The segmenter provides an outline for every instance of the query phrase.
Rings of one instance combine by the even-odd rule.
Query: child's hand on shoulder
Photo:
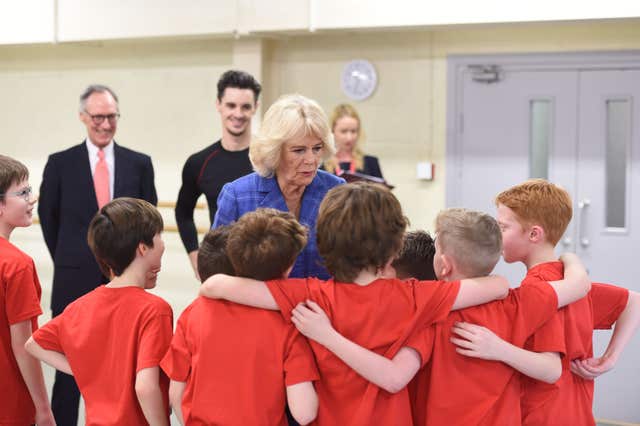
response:
[[[298,330],[302,334],[306,337],[324,345],[334,331],[330,321],[326,314],[318,304],[308,299],[305,303],[299,303],[292,311],[292,315],[291,320]]]

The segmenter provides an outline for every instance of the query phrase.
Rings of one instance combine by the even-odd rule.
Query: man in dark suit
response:
[[[87,138],[80,144],[63,151],[50,155],[44,170],[40,193],[38,212],[43,234],[54,263],[54,271],[51,307],[53,317],[59,315],[69,303],[110,280],[103,276],[87,243],[87,231],[90,222],[100,207],[112,199],[125,196],[144,199],[157,205],[153,166],[149,156],[133,151],[116,144],[113,139],[119,117],[118,98],[110,88],[100,85],[91,85],[80,96],[79,118],[87,128]],[[79,398],[80,394],[73,377],[57,371],[52,396],[52,408],[57,424],[64,426],[77,424]]]

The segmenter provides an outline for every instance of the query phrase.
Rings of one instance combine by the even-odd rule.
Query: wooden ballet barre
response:
[[[176,203],[172,201],[158,201],[157,207],[160,208],[166,208],[175,209],[175,205]],[[206,209],[207,207],[208,206],[204,203],[197,203],[195,207],[195,209],[200,210]]]
[[[178,229],[176,225],[169,225],[165,224],[163,230],[164,232],[179,233]],[[197,233],[200,234],[206,234],[210,229],[211,228],[205,227],[196,227]],[[33,217],[32,223],[35,225],[39,225],[40,223],[39,218],[37,217]]]

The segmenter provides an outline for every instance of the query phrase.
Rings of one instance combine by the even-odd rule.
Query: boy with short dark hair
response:
[[[537,333],[527,343],[526,348],[534,351],[561,350],[567,354],[562,361],[562,375],[554,386],[534,381],[526,381],[521,405],[524,425],[570,424],[595,425],[592,411],[593,393],[593,378],[611,369],[640,322],[640,294],[618,287],[594,283],[588,296],[562,309]],[[554,249],[572,218],[572,203],[569,194],[563,189],[543,179],[532,179],[504,191],[496,197],[497,215],[504,243],[503,256],[506,262],[523,262],[527,268],[527,274],[520,287],[527,287],[532,281],[561,279],[563,275],[563,266],[556,260]],[[602,358],[593,359],[592,337],[593,329],[609,329],[615,322],[616,326],[608,348]]]
[[[284,407],[286,401],[294,418],[301,424],[307,424],[316,417],[318,404],[312,381],[319,379],[312,352],[305,338],[299,334],[291,324],[286,324],[279,314],[222,301],[198,297],[180,316],[170,349],[162,361],[162,367],[171,378],[170,397],[173,409],[182,424],[214,424],[287,425]],[[266,279],[286,278],[297,256],[307,242],[307,231],[291,214],[271,209],[259,209],[243,216],[227,230],[217,228],[209,232],[199,252],[198,268],[203,268],[210,260],[222,266],[225,262],[215,257],[222,257],[226,246],[226,255],[238,275]],[[210,268],[209,272],[225,272],[225,268]]]
[[[222,226],[211,230],[206,234],[198,250],[198,260],[197,264],[199,278],[203,281],[217,273],[222,273],[230,275],[236,275],[226,250],[226,245],[231,226]]]
[[[396,273],[396,277],[402,280],[412,278],[419,280],[436,280],[436,276],[433,267],[433,259],[435,252],[434,240],[428,232],[420,230],[406,232],[403,241],[403,245],[397,257],[393,262],[392,265]]]
[[[485,302],[504,295],[507,290],[507,282],[499,276],[446,283],[407,281],[385,278],[392,272],[390,266],[400,249],[407,222],[399,202],[388,189],[376,185],[356,183],[336,187],[329,191],[320,206],[317,224],[317,245],[327,268],[335,278],[326,282],[314,278],[281,280],[262,282],[218,275],[211,278],[200,288],[202,294],[269,309],[280,309],[283,316],[289,320],[293,308],[300,302],[322,307],[332,319],[338,332],[379,355],[398,342],[402,347],[393,360],[387,359],[376,372],[383,382],[389,368],[399,365],[401,378],[383,385],[392,393],[383,393],[361,376],[358,354],[341,355],[342,360],[321,345],[311,342],[321,373],[321,379],[316,386],[320,402],[317,424],[386,424],[407,425],[412,423],[408,395],[403,384],[429,359],[430,345],[427,326],[446,317],[450,310]],[[407,327],[415,322],[420,330],[399,341]]]
[[[33,260],[9,241],[11,234],[16,227],[26,227],[32,224],[32,213],[36,200],[31,191],[28,180],[29,176],[28,170],[21,162],[0,154],[0,388],[3,389],[2,408],[0,412],[0,424],[16,425],[21,424],[55,425],[49,402],[40,363],[25,351],[24,345],[31,334],[38,327],[37,318],[42,312],[40,305],[41,289]]]
[[[64,312],[36,331],[25,346],[31,354],[61,371],[74,376],[85,402],[87,424],[168,425],[167,379],[159,369],[159,363],[168,348],[172,333],[172,308],[162,299],[145,291],[155,287],[164,248],[161,233],[163,226],[162,218],[156,208],[144,200],[129,198],[118,198],[105,205],[91,221],[88,232],[88,243],[104,274],[112,279],[109,283],[99,287],[69,305]]]

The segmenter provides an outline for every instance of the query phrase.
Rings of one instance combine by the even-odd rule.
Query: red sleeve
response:
[[[22,268],[6,278],[6,296],[5,294],[7,320],[9,325],[13,325],[24,321],[38,317],[42,312],[40,305],[40,299],[38,289],[37,277],[34,267],[31,265]]]
[[[172,312],[170,307],[166,302],[162,301],[158,305],[156,309],[151,309],[140,333],[136,367],[136,373],[143,369],[158,366],[163,357],[169,348],[172,336]]]
[[[566,349],[564,329],[564,324],[562,312],[556,310],[556,313],[545,323],[539,328],[536,331],[527,341],[524,348],[531,351],[538,352],[556,352],[562,355],[566,354]]]
[[[288,334],[285,351],[284,362],[285,385],[289,386],[302,382],[319,380],[319,375],[314,357],[308,342],[306,338],[299,333],[293,325],[287,325],[288,329]]]
[[[287,324],[291,322],[291,312],[299,302],[303,302],[308,299],[312,299],[310,293],[307,279],[285,279],[283,280],[276,280],[266,281],[267,287],[271,293],[279,307],[282,315]]]
[[[629,293],[627,289],[607,284],[593,283],[590,293],[593,309],[593,319],[594,329],[610,329],[627,306]]]
[[[434,323],[444,321],[450,312],[460,290],[460,281],[451,282],[437,281],[413,281],[414,291],[416,306],[416,323],[418,327],[426,327]]]
[[[35,341],[44,349],[64,353],[59,339],[60,327],[61,324],[64,320],[65,314],[63,313],[54,318],[35,331],[32,336]]]
[[[417,351],[421,358],[421,369],[429,361],[433,350],[435,335],[435,326],[431,326],[421,328],[409,338],[403,346],[409,347]]]
[[[536,281],[520,287],[512,291],[518,294],[519,301],[518,301],[521,312],[520,318],[524,319],[523,323],[524,329],[523,331],[527,337],[532,334],[546,323],[557,313],[558,299],[555,290],[545,281]],[[541,345],[544,341],[544,333],[538,338]]]
[[[180,316],[177,323],[175,333],[172,338],[170,346],[167,352],[161,361],[160,366],[169,378],[176,381],[186,382],[191,372],[191,363],[192,355],[186,340],[186,331],[188,328],[189,319],[191,311],[191,305]]]

